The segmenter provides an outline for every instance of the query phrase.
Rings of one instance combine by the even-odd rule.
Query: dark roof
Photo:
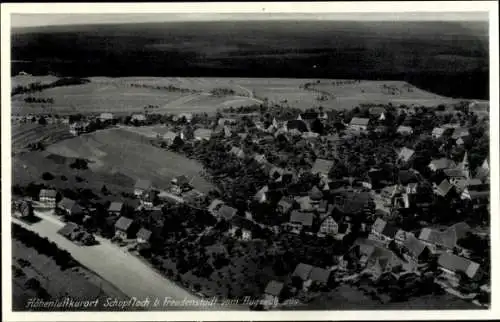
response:
[[[266,294],[277,296],[279,296],[281,293],[283,289],[284,285],[282,282],[277,282],[279,281],[271,280],[267,285],[264,292]]]
[[[137,233],[137,238],[140,238],[146,241],[148,241],[150,238],[152,233],[151,231],[144,228],[141,228]]]
[[[132,219],[125,217],[120,217],[115,224],[115,228],[123,231],[127,231],[131,226],[133,222]]]
[[[146,190],[150,188],[151,186],[151,181],[149,180],[138,179],[135,185],[136,190],[137,189]]]
[[[330,271],[319,267],[313,267],[310,273],[309,280],[310,278],[313,282],[314,281],[322,283],[327,283],[329,279],[330,275]]]
[[[68,198],[63,198],[59,203],[59,207],[60,207],[67,210],[71,210],[75,204],[77,202],[73,200]]]
[[[404,185],[406,185],[410,183],[418,182],[418,180],[415,174],[412,170],[400,170],[398,173],[398,178],[400,183]]]
[[[234,208],[226,205],[223,205],[219,210],[218,212],[219,216],[223,217],[224,219],[229,220],[236,215],[237,211],[238,210]]]
[[[447,195],[452,188],[453,186],[449,183],[447,179],[444,179],[437,188],[437,191],[439,195],[443,196],[443,197]]]
[[[305,122],[301,120],[289,120],[286,125],[288,130],[290,130],[295,129],[300,131],[301,132],[307,132],[308,130],[307,126]]]
[[[300,263],[296,266],[296,267],[292,275],[292,276],[296,276],[300,277],[304,281],[308,279],[313,268],[314,267],[308,264]]]
[[[388,237],[390,238],[394,238],[398,230],[398,228],[390,224],[386,224],[382,232],[383,235]]]
[[[290,222],[295,223],[299,223],[303,225],[304,226],[312,226],[313,220],[313,214],[309,212],[301,212],[297,210],[293,210],[290,217]]]
[[[123,207],[123,203],[121,202],[112,202],[109,207],[108,210],[108,211],[113,212],[117,212],[121,211],[122,207]]]
[[[442,267],[451,271],[456,272],[464,272],[467,276],[471,278],[475,276],[479,268],[479,264],[464,258],[446,252],[442,253],[438,259],[438,264]]]
[[[70,222],[67,223],[67,224],[58,231],[58,233],[64,236],[66,236],[72,233],[79,228],[77,224]]]
[[[426,247],[423,243],[418,240],[414,235],[410,234],[409,234],[403,243],[406,248],[413,256],[417,257],[423,252]]]
[[[231,225],[236,227],[249,230],[253,230],[255,226],[254,222],[244,217],[238,216],[233,216],[230,221]]]

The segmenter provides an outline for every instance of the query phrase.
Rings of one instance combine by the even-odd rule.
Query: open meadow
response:
[[[192,185],[197,189],[203,192],[208,192],[212,185],[202,178],[199,173],[202,169],[202,165],[195,161],[186,158],[178,154],[152,146],[147,138],[123,129],[108,129],[58,142],[46,148],[46,152],[70,158],[81,158],[89,160],[89,167],[94,173],[99,174],[124,176],[133,179],[148,179],[159,189],[167,188],[172,178],[179,175],[185,175],[192,180]],[[133,183],[129,187],[132,192]]]
[[[190,112],[201,112],[212,113],[219,109],[260,104],[266,99],[271,103],[303,109],[322,106],[326,109],[350,109],[365,103],[379,104],[436,106],[440,104],[451,104],[458,100],[437,95],[417,88],[401,81],[362,81],[299,79],[257,78],[230,78],[130,77],[117,78],[99,77],[90,77],[91,83],[51,88],[38,92],[16,95],[12,97],[12,114],[24,115],[29,114],[66,114],[112,112],[118,115],[125,115],[144,111],[146,106],[151,105],[157,107],[149,111],[160,114]],[[55,103],[29,103],[24,100],[28,97],[39,99],[53,99]],[[14,76],[13,83],[28,82],[26,78],[31,76]],[[215,89],[228,90],[224,95],[212,95]],[[33,82],[37,81],[41,77],[33,77]]]

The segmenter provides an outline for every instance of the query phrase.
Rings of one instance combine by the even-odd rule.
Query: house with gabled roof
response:
[[[209,129],[201,128],[199,128],[195,130],[193,134],[194,134],[194,139],[198,141],[209,141],[213,133],[213,131]]]
[[[405,147],[404,147],[399,151],[398,156],[398,160],[399,160],[405,163],[410,161],[414,155],[415,153],[416,152],[412,149]]]
[[[288,213],[291,209],[293,205],[293,199],[292,201],[289,197],[283,196],[280,200],[277,205],[277,209],[280,213],[284,214]]]
[[[121,214],[123,207],[123,203],[121,202],[114,201],[113,203],[112,201],[108,209],[108,213],[111,215],[121,215]]]
[[[443,231],[438,230],[429,228],[423,228],[420,233],[418,239],[426,245],[432,253],[437,253],[445,251],[450,251],[457,247],[458,240],[464,238],[469,231],[470,231],[470,227],[464,222],[460,222],[453,225],[449,227]]]
[[[481,277],[480,265],[477,263],[468,259],[449,253],[442,253],[438,259],[438,266],[442,273],[444,277],[450,280],[458,282],[460,281],[460,273],[465,277],[473,280],[477,280]]]
[[[303,263],[299,263],[296,267],[293,273],[292,272],[292,277],[297,277],[301,279],[302,281],[306,281],[308,279],[313,268],[313,266],[308,264]]]
[[[269,188],[266,184],[265,186],[258,190],[253,199],[259,203],[263,203],[267,201],[267,193],[269,192]]]
[[[129,218],[121,216],[116,222],[115,225],[115,236],[120,238],[123,239],[127,239],[129,236],[129,234],[133,224],[133,220]]]
[[[144,245],[148,245],[152,234],[153,233],[149,230],[144,228],[140,228],[136,235],[137,242],[140,244]]]
[[[353,117],[349,124],[348,128],[353,131],[358,132],[363,132],[367,131],[369,122],[369,118],[365,118]]]
[[[131,117],[131,122],[135,122],[136,121],[140,123],[142,123],[146,121],[146,116],[143,114],[133,114]]]
[[[320,189],[316,186],[313,186],[311,190],[309,191],[308,195],[312,202],[318,202],[323,198],[323,194]]]
[[[150,189],[152,186],[152,184],[150,180],[140,179],[138,180],[137,180],[135,185],[134,188],[134,192],[135,196],[139,197],[140,196],[146,191]]]
[[[428,260],[430,255],[430,251],[427,246],[416,237],[412,234],[408,234],[406,238],[403,243],[403,256],[408,260],[413,260],[418,264],[423,265]]]
[[[222,205],[216,213],[217,214],[215,215],[221,219],[227,220],[231,220],[236,214],[237,213],[237,209],[234,208],[226,205]]]
[[[435,185],[433,190],[436,195],[443,197],[447,197],[450,192],[453,188],[453,184],[452,186],[447,179],[443,179],[443,180],[439,185]]]
[[[331,215],[326,215],[321,222],[318,232],[318,236],[326,236],[328,235],[333,236],[337,234],[339,230],[339,225],[334,219]]]
[[[292,230],[292,232],[299,233],[304,228],[309,229],[312,227],[313,223],[314,216],[312,212],[302,212],[297,210],[293,210],[291,213],[290,217],[289,226]]]
[[[83,211],[82,207],[79,206],[76,202],[77,201],[64,197],[58,204],[57,208],[59,209],[68,215],[70,215],[81,214]]]
[[[439,139],[445,135],[449,134],[449,133],[454,130],[450,129],[441,127],[435,127],[432,131],[432,137],[435,139]]]
[[[316,174],[318,174],[324,176],[328,176],[328,175],[334,164],[333,160],[329,160],[318,158],[317,158],[314,163],[311,170],[311,173]]]
[[[104,112],[106,113],[101,113],[99,117],[99,119],[101,122],[112,121],[113,121],[114,118],[112,113],[110,113]]]

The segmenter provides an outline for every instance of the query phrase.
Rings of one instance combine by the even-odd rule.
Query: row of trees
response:
[[[11,97],[19,94],[28,93],[38,92],[42,91],[46,89],[64,86],[79,85],[85,84],[90,82],[90,80],[84,78],[72,77],[65,78],[61,78],[53,82],[47,84],[43,84],[40,82],[36,82],[23,86],[24,85],[19,85],[13,88],[11,92]]]
[[[56,263],[61,267],[61,270],[65,270],[77,266],[78,264],[70,254],[70,253],[64,250],[59,249],[55,243],[51,242],[46,238],[41,237],[35,233],[28,230],[16,224],[12,224],[12,237],[21,242],[28,247],[36,249],[39,253],[47,256],[54,259]]]

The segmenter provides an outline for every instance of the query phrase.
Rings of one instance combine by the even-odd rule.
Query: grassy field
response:
[[[53,259],[39,253],[34,249],[26,246],[20,242],[14,239],[12,242],[12,264],[17,272],[23,271],[17,276],[13,276],[13,310],[27,310],[27,301],[31,298],[36,297],[36,292],[25,285],[26,281],[31,278],[35,278],[48,293],[53,298],[62,298],[67,296],[77,299],[86,299],[90,300],[100,297],[113,297],[119,299],[126,299],[126,296],[122,294],[119,290],[90,271],[82,267],[78,267],[62,271]],[[23,262],[29,262],[27,266],[20,264]]]
[[[151,180],[156,187],[161,189],[169,185],[171,179],[175,176],[183,174],[193,179],[192,183],[195,188],[203,192],[209,191],[212,185],[198,175],[202,166],[194,160],[190,160],[178,154],[154,147],[149,142],[147,138],[124,129],[108,129],[62,141],[47,147],[46,152],[71,158],[84,158],[90,160],[89,167],[97,176],[103,176],[99,182],[105,181],[105,176],[117,176],[126,178],[127,183],[140,178]],[[128,188],[132,191],[133,183]]]
[[[89,84],[51,88],[37,93],[15,95],[12,99],[12,114],[43,113],[56,113],[60,114],[112,112],[119,114],[127,114],[144,111],[144,107],[148,105],[159,106],[152,111],[159,113],[204,112],[210,113],[220,108],[244,106],[262,102],[266,98],[273,103],[279,103],[302,109],[321,106],[327,109],[349,109],[364,103],[404,105],[413,105],[434,106],[456,102],[455,100],[430,93],[399,81],[364,81],[348,85],[335,85],[338,80],[321,80],[319,84],[315,79],[240,78],[190,78],[168,77],[164,78],[150,77],[126,77],[120,78],[92,77]],[[34,103],[27,103],[23,100],[28,96],[43,98],[54,98],[54,104]],[[210,95],[210,91],[216,88],[231,89],[235,94],[221,97]],[[171,86],[192,90],[186,93],[169,91],[161,87]],[[21,82],[18,78],[22,77],[24,84],[28,76],[14,76],[13,82]],[[383,85],[390,86],[394,91],[394,95],[384,90]],[[321,93],[331,94],[327,100],[319,100]],[[302,88],[305,83],[315,84],[309,89]],[[133,87],[132,84],[144,85],[149,87]],[[34,81],[41,77],[33,77]],[[160,89],[154,88],[160,85]]]

